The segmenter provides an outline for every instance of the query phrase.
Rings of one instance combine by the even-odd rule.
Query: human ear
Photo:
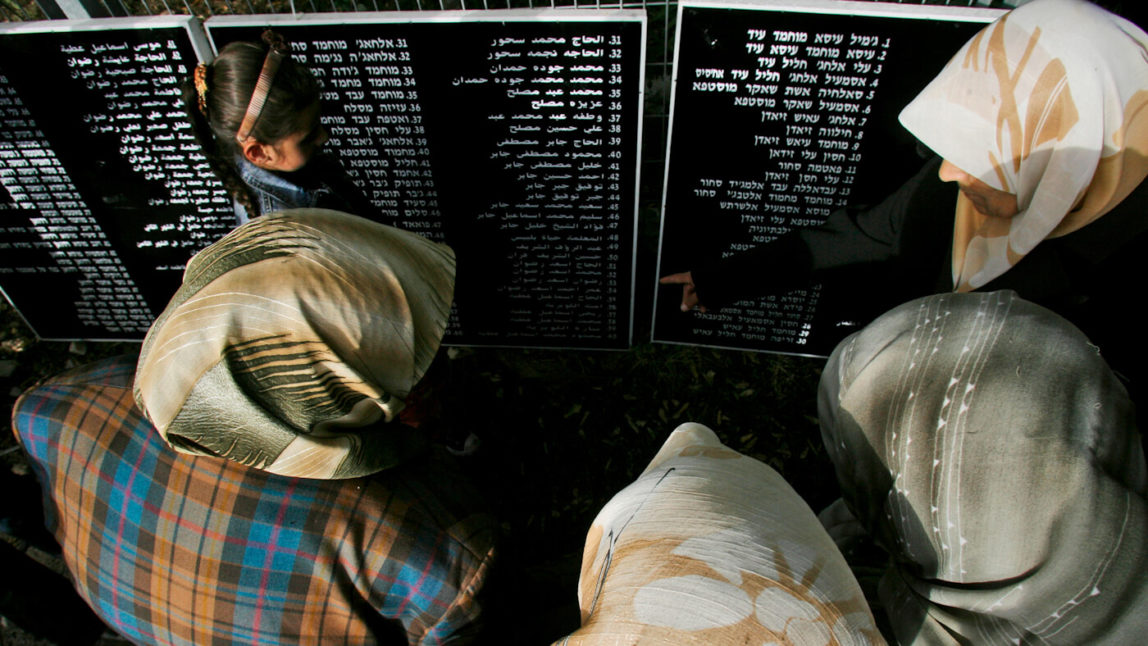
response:
[[[278,153],[272,145],[262,143],[257,141],[253,138],[248,138],[248,140],[241,144],[242,153],[245,159],[258,167],[266,169],[275,165],[278,161]]]

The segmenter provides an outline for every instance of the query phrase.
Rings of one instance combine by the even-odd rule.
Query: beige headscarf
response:
[[[953,249],[953,278],[956,291],[977,289],[1007,271],[1044,239],[1065,235],[1104,215],[1122,201],[1148,174],[1148,36],[1133,24],[1081,0],[1036,0],[1009,13],[984,29],[961,49],[940,74],[900,114],[901,123],[924,144],[956,166],[997,189],[1016,194],[1020,211],[1011,220],[980,215],[963,194],[958,198]]]
[[[167,442],[184,453],[221,456],[278,474],[314,478],[346,478],[370,474],[396,464],[419,440],[401,425],[383,426],[396,417],[412,387],[419,381],[437,352],[449,313],[455,268],[452,250],[409,233],[338,212],[306,209],[276,214],[251,221],[196,255],[188,265],[181,288],[146,336],[134,385],[137,403]]]

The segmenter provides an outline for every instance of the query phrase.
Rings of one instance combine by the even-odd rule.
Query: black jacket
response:
[[[937,175],[941,159],[930,162],[901,188],[875,207],[847,207],[831,214],[824,226],[797,230],[750,251],[691,270],[700,302],[711,309],[738,300],[824,283],[818,323],[840,328],[842,336],[895,306],[922,295],[952,291],[951,253],[953,221],[958,189],[954,183],[942,182]],[[1140,383],[1148,380],[1148,356],[1139,312],[1148,270],[1148,182],[1143,182],[1113,210],[1083,228],[1062,237],[1045,240],[1007,272],[977,291],[1011,290],[1068,318],[1098,344],[1113,367],[1127,375],[1143,373]]]

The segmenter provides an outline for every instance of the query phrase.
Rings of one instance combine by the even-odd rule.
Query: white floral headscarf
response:
[[[1044,239],[1064,235],[1081,228],[1116,207],[1148,174],[1148,36],[1137,26],[1081,0],[1036,0],[1001,17],[966,44],[942,71],[900,114],[901,123],[924,144],[959,168],[994,188],[1017,195],[1019,213],[1010,219],[981,215],[963,194],[958,198],[953,251],[953,278],[956,291],[975,290],[1007,271]]]
[[[739,454],[721,443],[714,431],[700,424],[686,422],[671,434],[644,472],[605,505],[592,524],[585,543],[578,595],[582,616],[582,627],[553,646],[703,646],[737,644],[836,644],[840,646],[884,644],[859,585],[833,541],[808,506],[777,472],[756,459]]]

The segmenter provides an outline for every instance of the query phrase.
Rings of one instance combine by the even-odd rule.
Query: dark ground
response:
[[[766,462],[782,473],[816,511],[837,497],[833,471],[824,454],[815,417],[815,393],[822,360],[679,346],[642,344],[627,352],[560,351],[459,348],[447,349],[450,385],[444,402],[459,428],[469,428],[483,440],[478,453],[462,461],[488,498],[504,529],[500,566],[515,583],[517,603],[514,621],[501,633],[504,644],[545,644],[577,626],[576,588],[584,535],[599,508],[643,469],[667,435],[680,423],[694,420],[712,427],[729,446]],[[11,536],[35,530],[19,521],[37,512],[38,493],[8,426],[11,406],[17,394],[42,378],[96,358],[137,350],[138,345],[98,343],[76,344],[37,341],[7,304],[0,303],[0,391],[5,429],[0,434],[0,466],[4,493],[0,504],[0,538],[58,568],[50,553]],[[23,637],[9,626],[21,617],[7,617],[0,644],[52,644]]]

